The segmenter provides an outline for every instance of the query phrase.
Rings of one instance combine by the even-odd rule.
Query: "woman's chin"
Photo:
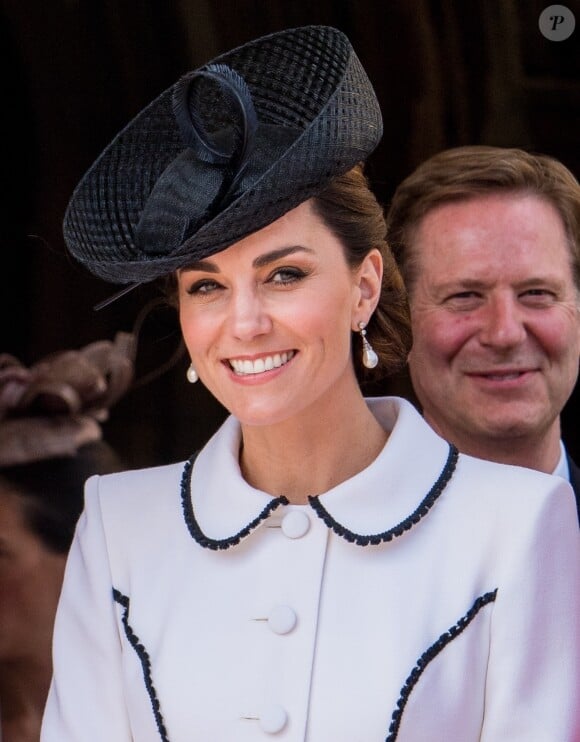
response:
[[[271,405],[264,407],[249,407],[245,406],[232,410],[231,414],[238,420],[243,427],[270,427],[290,420],[294,416],[294,411],[279,408],[275,408]]]

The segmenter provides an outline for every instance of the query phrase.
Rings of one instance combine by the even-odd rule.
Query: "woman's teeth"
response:
[[[287,363],[294,356],[294,351],[291,351],[278,354],[271,355],[256,359],[252,361],[247,359],[242,360],[234,359],[229,360],[229,364],[237,375],[246,375],[257,374],[277,368]]]

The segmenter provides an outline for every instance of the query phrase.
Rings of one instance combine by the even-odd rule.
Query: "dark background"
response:
[[[346,32],[375,86],[384,116],[384,139],[369,161],[368,173],[381,201],[387,204],[396,185],[423,159],[448,146],[478,143],[523,147],[553,155],[563,161],[576,175],[580,175],[580,0],[566,0],[579,25],[566,42],[547,41],[538,30],[538,17],[549,1],[524,0],[238,0],[4,0],[0,5],[0,42],[2,91],[1,148],[4,187],[0,225],[1,273],[1,352],[11,352],[28,364],[50,351],[79,347],[96,339],[113,338],[117,330],[131,330],[141,306],[157,295],[151,287],[142,287],[97,313],[91,307],[116,289],[86,274],[66,257],[60,226],[69,196],[81,175],[115,134],[137,112],[185,72],[250,39],[280,29],[312,23],[332,24]],[[224,418],[224,412],[199,385],[192,387],[185,380],[186,359],[147,385],[138,386],[114,408],[104,431],[132,465],[160,463],[181,458],[199,446]],[[137,377],[142,377],[171,359],[178,345],[177,323],[171,310],[159,308],[150,314],[143,327],[137,362]],[[580,401],[576,391],[563,414],[564,434],[573,457],[580,461],[580,439],[576,423]],[[411,393],[404,375],[373,389],[373,393]]]

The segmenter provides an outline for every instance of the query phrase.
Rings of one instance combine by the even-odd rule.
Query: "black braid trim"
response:
[[[286,497],[281,496],[274,499],[266,505],[259,515],[235,535],[224,539],[213,539],[205,535],[197,522],[193,508],[191,496],[191,476],[194,462],[197,454],[194,454],[185,464],[181,484],[181,496],[185,522],[191,535],[198,544],[205,548],[216,550],[224,550],[236,545],[248,535],[278,507],[289,503]]]
[[[117,589],[113,588],[113,597],[115,601],[123,607],[122,621],[128,641],[135,651],[142,665],[144,681],[151,703],[156,724],[162,741],[169,742],[169,738],[166,730],[164,721],[160,709],[160,704],[151,677],[151,663],[149,655],[130,625],[128,620],[130,599],[118,591]]]
[[[472,606],[465,615],[461,618],[449,629],[440,636],[421,656],[405,682],[396,705],[397,707],[392,715],[388,735],[385,742],[395,742],[399,732],[402,716],[410,695],[427,665],[454,639],[467,627],[485,605],[495,601],[498,588],[477,598]]]
[[[309,501],[318,516],[337,534],[349,542],[362,546],[375,545],[390,541],[394,538],[401,536],[415,525],[427,514],[447,485],[455,470],[458,458],[458,449],[450,443],[448,457],[443,470],[431,489],[413,513],[393,527],[381,533],[369,535],[356,534],[343,526],[334,519],[321,503],[318,496],[309,496]]]

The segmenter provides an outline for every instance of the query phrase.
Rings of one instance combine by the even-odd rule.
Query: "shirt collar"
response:
[[[362,471],[316,498],[310,504],[297,507],[312,508],[339,534],[352,541],[352,535],[389,534],[392,530],[396,537],[426,514],[444,488],[450,471],[454,466],[453,452],[448,443],[441,438],[427,425],[411,403],[398,397],[367,398],[368,406],[384,429],[390,433],[388,441],[376,459]],[[239,466],[240,426],[237,420],[229,416],[192,463],[185,466],[182,488],[184,512],[190,532],[199,543],[210,548],[227,548],[236,544],[261,525],[273,511],[288,504],[283,492],[276,497],[252,487],[242,477]],[[432,489],[445,470],[446,475],[433,496]],[[409,450],[416,451],[416,461],[409,460]],[[431,491],[431,501],[425,505],[425,498]],[[407,520],[409,525],[401,530],[400,526]]]
[[[557,465],[552,474],[559,476],[569,482],[570,482],[570,472],[569,468],[568,459],[565,447],[562,441],[560,439],[560,457]]]

